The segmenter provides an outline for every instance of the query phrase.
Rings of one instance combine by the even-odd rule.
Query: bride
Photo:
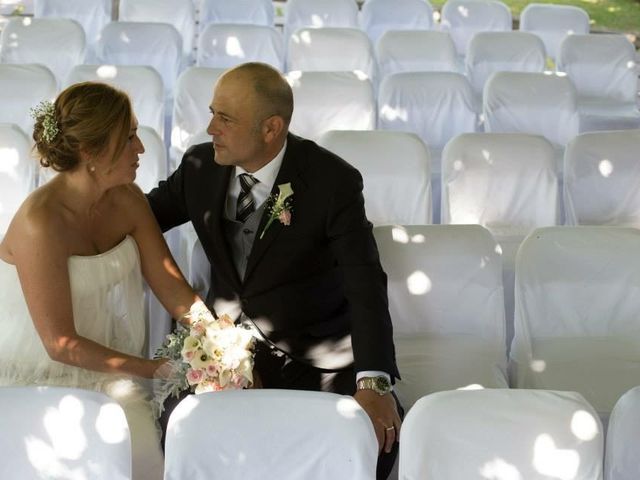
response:
[[[54,104],[44,103],[35,112],[34,140],[42,165],[61,172],[29,196],[15,215],[0,246],[0,385],[62,385],[96,390],[108,394],[123,406],[131,432],[134,479],[161,480],[163,463],[158,430],[146,393],[138,379],[157,376],[164,361],[142,358],[145,330],[141,273],[164,306],[174,318],[184,318],[193,305],[201,305],[200,300],[188,285],[172,258],[143,194],[133,183],[140,155],[145,150],[136,132],[137,124],[127,95],[107,85],[87,82],[71,86],[61,93]]]

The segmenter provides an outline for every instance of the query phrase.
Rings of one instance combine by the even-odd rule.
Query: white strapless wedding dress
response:
[[[130,427],[133,453],[133,480],[162,480],[163,463],[159,430],[152,413],[148,392],[139,381],[130,377],[101,373],[63,364],[50,359],[36,331],[28,311],[15,266],[0,260],[0,364],[0,385],[55,385],[84,388],[105,393],[117,401],[123,407]],[[71,256],[68,261],[74,319],[77,332],[81,335],[115,350],[137,356],[143,356],[145,329],[143,287],[137,243],[128,235],[122,242],[107,252],[93,256]],[[57,285],[50,285],[54,292]]]

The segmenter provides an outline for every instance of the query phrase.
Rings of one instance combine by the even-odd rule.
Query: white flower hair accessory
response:
[[[42,134],[42,138],[46,143],[50,143],[55,139],[59,132],[58,124],[55,118],[55,108],[53,102],[44,100],[35,107],[30,110],[31,115],[34,120],[37,121],[41,119],[43,128]]]

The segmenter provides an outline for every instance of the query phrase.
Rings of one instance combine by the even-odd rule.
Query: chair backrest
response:
[[[325,27],[321,28],[304,28],[296,30],[289,39],[287,54],[287,71],[360,71],[375,83],[376,73],[375,59],[370,40],[364,32],[355,28],[342,28]],[[341,50],[350,53],[347,55],[335,55]]]
[[[342,478],[361,480],[374,480],[377,454],[377,444],[371,421],[365,412],[352,397],[322,392],[259,389],[254,390],[226,391],[189,396],[178,405],[170,417],[165,448],[165,480],[197,478],[236,480],[266,476],[284,480]]]
[[[30,138],[33,130],[34,121],[31,117],[30,110],[43,100],[53,101],[56,95],[57,89],[55,76],[48,68],[39,64],[0,64],[0,105],[0,123],[16,123]]]
[[[477,125],[476,108],[470,84],[462,74],[451,72],[403,72],[387,76],[381,83],[378,95],[378,129],[406,131],[415,133],[422,139],[432,152],[441,150],[450,139],[461,133],[476,131]],[[440,165],[434,165],[435,172],[440,172]]]
[[[544,227],[533,231],[521,245],[516,260],[515,299],[515,334],[511,352],[515,385],[520,388],[565,389],[580,392],[594,407],[605,421],[618,398],[627,390],[637,384],[637,371],[640,366],[640,328],[636,314],[640,308],[640,230],[620,227],[564,227]]]
[[[290,36],[299,28],[337,27],[358,28],[358,7],[355,0],[287,0],[286,7],[284,25],[284,34],[285,42],[287,42]]]
[[[0,387],[0,449],[0,476],[7,479],[48,478],[56,479],[83,478],[98,480],[131,480],[131,444],[128,424],[122,407],[104,394],[93,391],[60,387],[27,386],[23,387]]]
[[[544,41],[547,55],[553,59],[557,57],[561,41],[569,34],[585,34],[590,32],[590,19],[588,13],[582,8],[570,5],[530,3],[521,11],[519,29],[536,34]]]
[[[638,88],[638,75],[635,49],[632,43],[622,34],[577,34],[568,36],[561,42],[556,69],[566,73],[576,88],[579,97],[598,99],[614,102],[635,105]]]
[[[640,477],[640,464],[637,457],[637,446],[639,438],[640,426],[640,387],[634,387],[628,391],[616,402],[609,421],[607,432],[605,454],[605,480],[634,480]]]
[[[371,130],[375,128],[376,118],[376,110],[374,93],[371,83],[368,79],[351,72],[305,72],[293,71],[285,75],[293,90],[295,108],[290,125],[290,130],[297,135],[317,141],[323,133],[329,130]]]
[[[250,24],[268,26],[274,26],[274,6],[271,0],[209,0],[199,2],[199,18],[200,32],[211,23],[221,23],[225,24],[229,23]]]
[[[174,85],[182,67],[182,37],[173,25],[163,23],[143,22],[110,22],[102,31],[100,39],[96,48],[96,55],[98,63],[121,65],[137,65],[150,66],[156,69],[162,78],[165,88],[165,94],[166,98],[172,98]]]
[[[31,154],[31,141],[16,124],[0,123],[0,237],[4,236],[12,218],[29,193],[35,188],[36,182],[37,161]]]
[[[139,166],[137,173],[136,182],[144,192],[148,192],[157,186],[160,180],[166,179],[168,170],[167,151],[164,142],[154,129],[139,125],[137,133],[144,146],[145,152],[140,155]]]
[[[638,186],[640,179],[640,130],[629,130],[625,131],[597,132],[585,133],[577,136],[568,144],[565,153],[564,176],[564,198],[566,222],[571,225],[614,225],[640,228],[640,193]]]
[[[190,67],[181,74],[176,83],[174,105],[173,110],[170,155],[170,172],[177,168],[182,156],[190,144],[193,137],[206,129],[211,119],[211,114],[209,108],[212,100],[214,84],[225,70],[203,67]]]
[[[481,97],[486,81],[493,72],[501,71],[544,72],[546,56],[544,45],[537,35],[525,32],[512,31],[510,32],[479,32],[471,39],[465,61],[465,70],[476,95]]]
[[[192,1],[176,0],[119,0],[119,20],[129,22],[152,22],[167,23],[173,25],[176,29],[181,34],[183,55],[187,63],[193,56],[196,21],[195,5]]]
[[[196,64],[201,67],[229,68],[245,62],[254,61],[266,63],[281,71],[284,71],[284,41],[281,33],[273,27],[269,26],[246,24],[216,24],[208,24],[201,33],[198,40],[198,50]]]
[[[600,423],[593,409],[582,396],[573,392],[499,389],[472,391],[453,391],[436,393],[420,399],[405,417],[402,428],[399,458],[399,478],[435,478],[441,480],[480,479],[539,479],[602,480],[602,466],[604,437]]]
[[[382,79],[386,76],[394,73],[403,72],[432,71],[446,71],[453,72],[457,71],[458,67],[456,50],[450,35],[446,32],[423,30],[390,30],[383,34],[377,43],[375,51],[379,69],[379,78]]]
[[[374,46],[376,45],[378,40],[386,31],[393,30],[428,30],[433,28],[433,9],[430,3],[424,0],[395,0],[391,2],[387,0],[368,0],[362,4],[359,19],[361,28],[366,32]]]
[[[86,42],[84,30],[80,24],[73,20],[61,18],[45,18],[15,17],[10,19],[4,27],[0,36],[0,63],[39,63],[49,68],[56,78],[58,86],[64,80],[73,66],[84,63]]]
[[[551,74],[527,72],[496,72],[486,82],[483,94],[483,110],[486,132],[523,133],[542,135],[557,147],[563,147],[579,132],[579,122],[576,91],[570,80],[566,77]]]
[[[430,153],[417,135],[404,132],[376,131],[329,131],[320,138],[319,143],[329,150],[337,154],[359,170],[363,177],[365,205],[367,217],[374,225],[417,225],[430,224],[432,219]]]
[[[496,0],[450,0],[444,3],[441,13],[441,29],[450,33],[455,43],[458,55],[462,56],[466,55],[469,41],[476,33],[484,31],[512,31],[512,16],[509,7],[503,2]]]
[[[109,84],[126,92],[130,97],[134,112],[140,125],[151,127],[164,139],[164,118],[165,114],[164,99],[164,86],[159,73],[153,68],[149,66],[119,65],[78,65],[72,69],[66,80],[65,87],[75,83],[87,81],[96,81]]]

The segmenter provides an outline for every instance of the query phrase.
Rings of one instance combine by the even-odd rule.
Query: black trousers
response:
[[[353,395],[356,389],[355,376],[355,371],[351,368],[337,372],[328,373],[303,363],[281,356],[274,355],[271,350],[262,343],[258,343],[256,348],[255,363],[263,388],[274,388],[315,391],[323,391],[347,395]],[[386,480],[392,469],[398,454],[399,445],[396,441],[391,452],[387,453],[382,452],[378,459],[376,479],[381,480]],[[170,397],[165,403],[165,409],[160,419],[160,424],[162,428],[162,445],[164,446],[167,425],[170,414],[177,405],[187,394],[177,398]],[[404,418],[404,410],[394,393],[400,417]]]

